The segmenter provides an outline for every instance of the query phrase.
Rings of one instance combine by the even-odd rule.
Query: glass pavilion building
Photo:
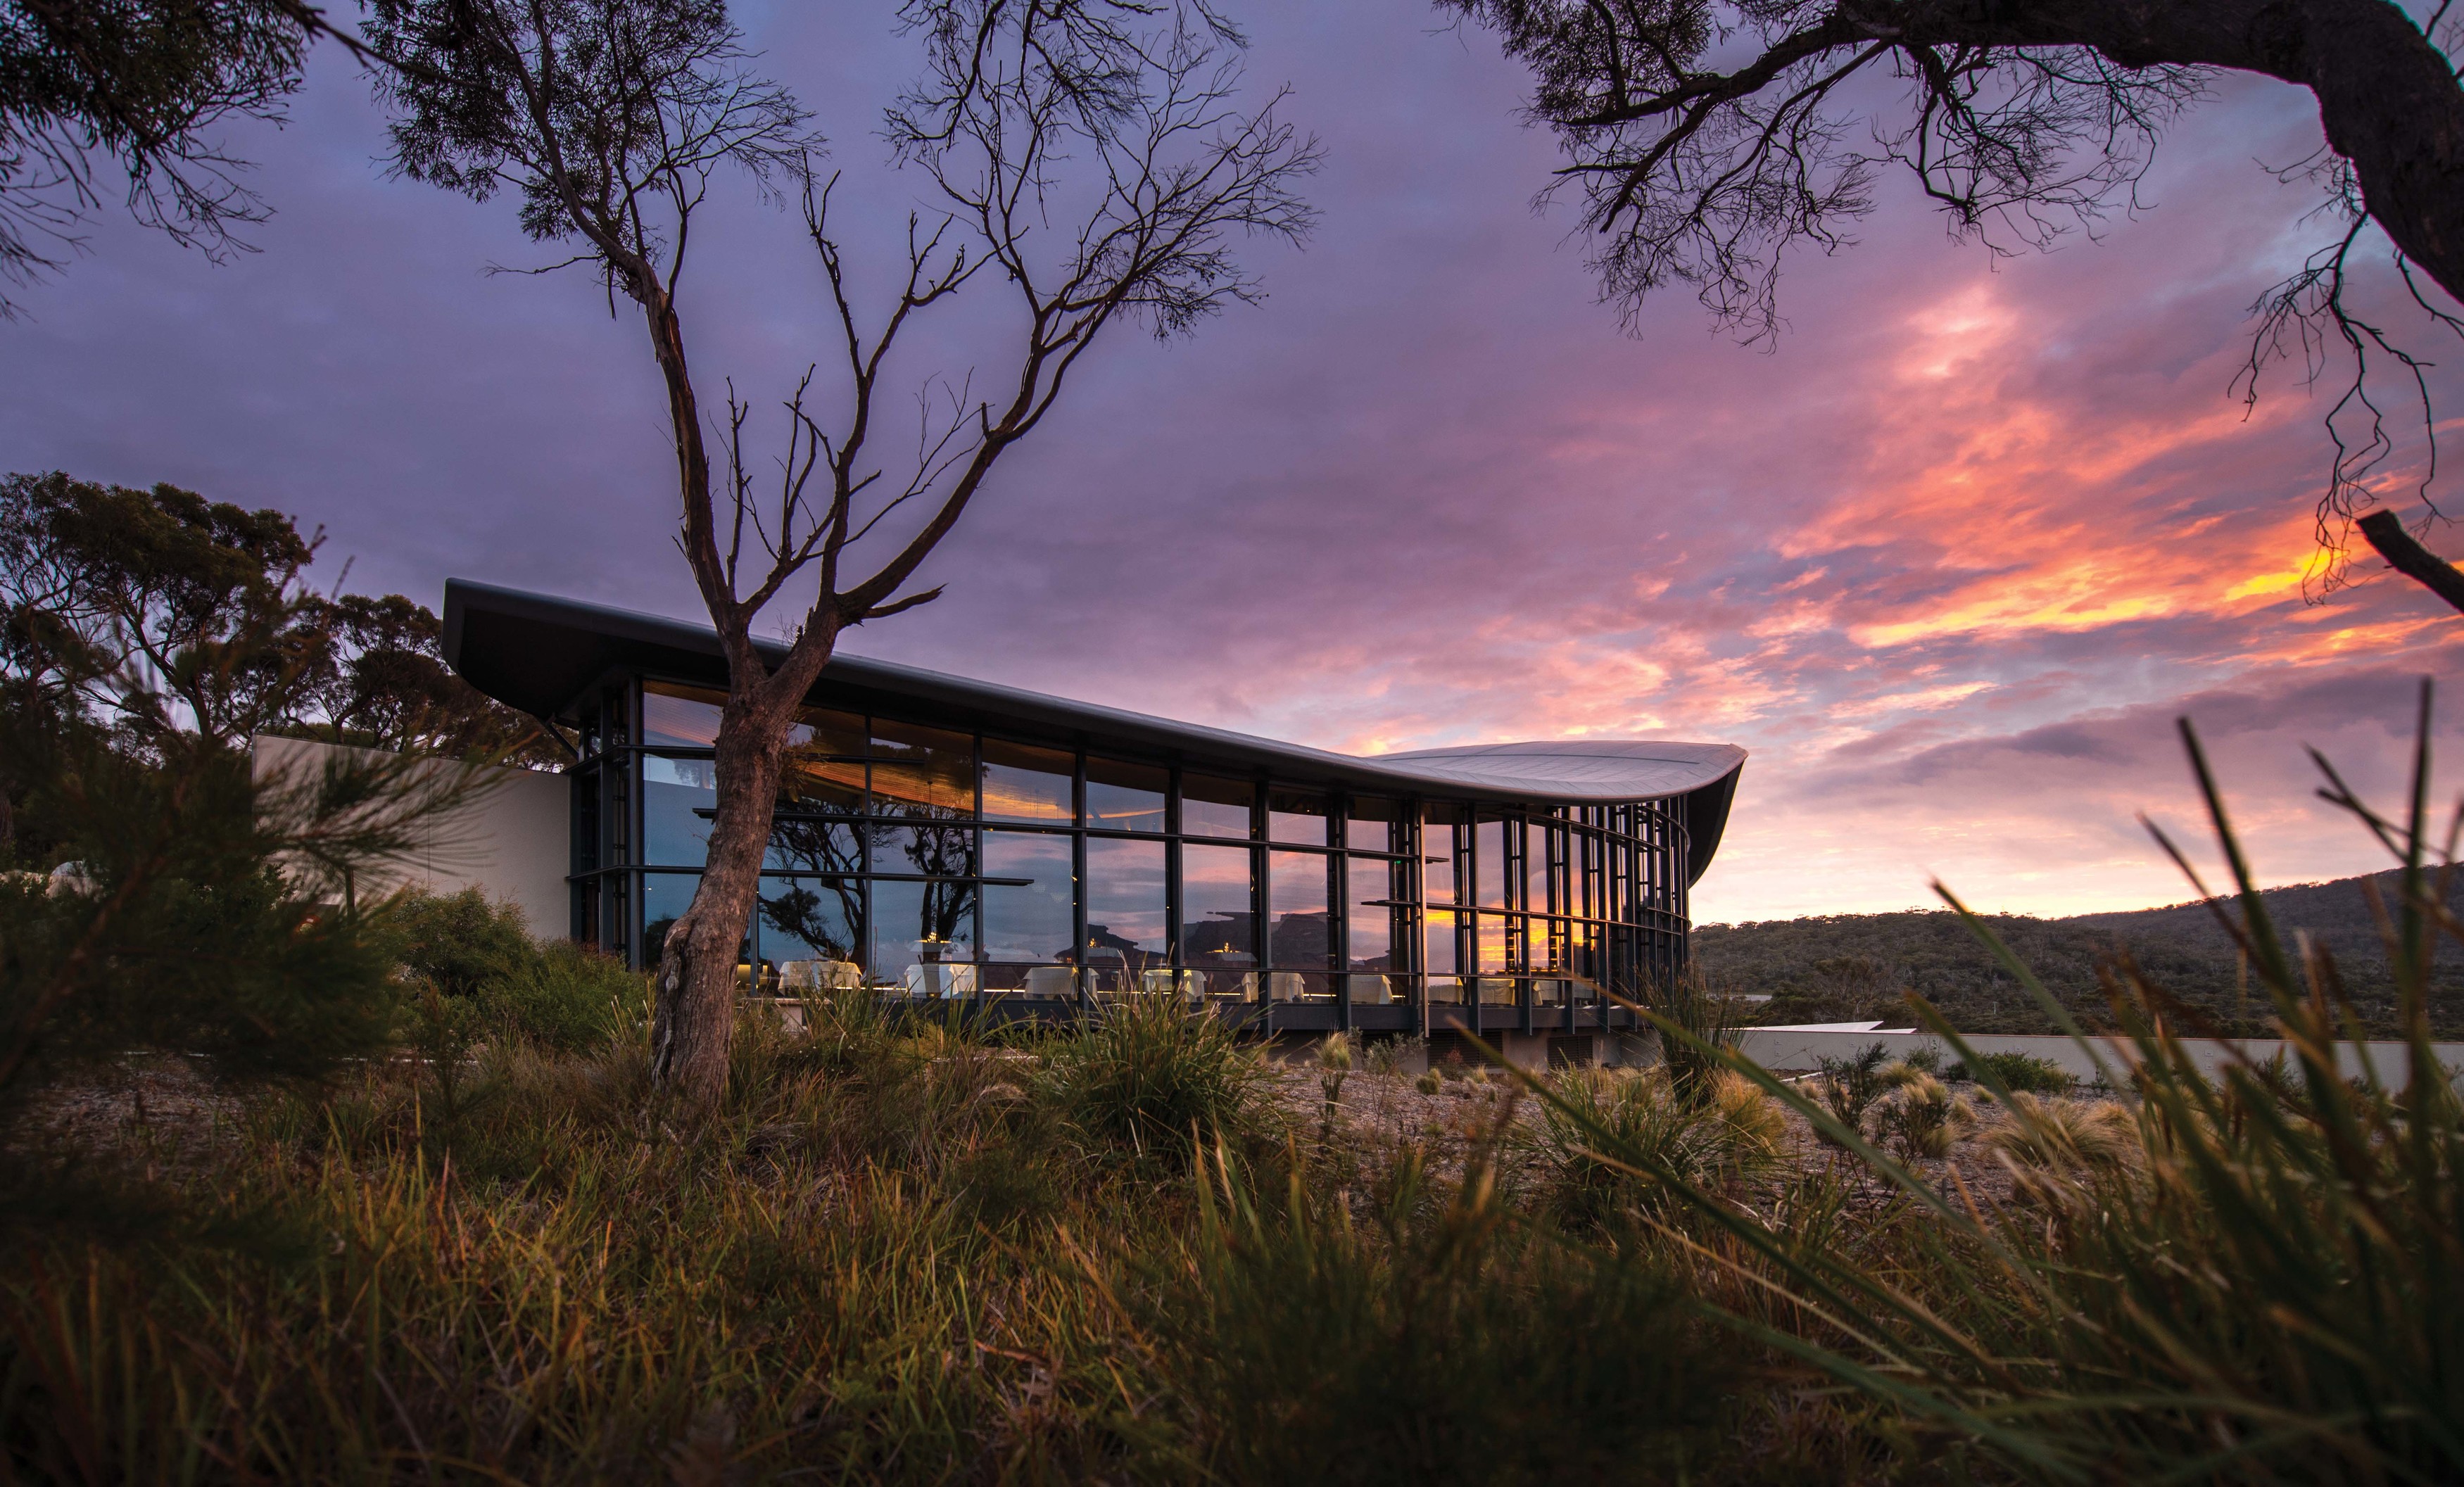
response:
[[[748,981],[819,966],[828,978],[926,995],[997,997],[1010,1008],[1059,1013],[1133,989],[1174,991],[1273,1030],[1582,1032],[1631,1024],[1601,994],[1633,992],[1685,966],[1689,890],[1717,849],[1746,754],[1730,745],[1595,740],[1490,745],[1354,758],[840,654],[826,667],[795,732],[761,893],[744,951]],[[582,756],[571,769],[570,934],[640,964],[693,896],[715,794],[712,754],[725,669],[714,632],[675,622],[453,579],[445,594],[444,654],[454,669],[490,696],[577,733]]]

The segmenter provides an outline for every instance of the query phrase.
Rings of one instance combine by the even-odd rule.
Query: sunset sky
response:
[[[1723,740],[1751,751],[1727,844],[1696,896],[1702,922],[1919,906],[1935,873],[1981,907],[2059,914],[2187,898],[2134,818],[2197,826],[2172,719],[2187,712],[2210,740],[2269,882],[2333,877],[2379,865],[2365,838],[2311,799],[2310,743],[2384,794],[2400,770],[2416,678],[2464,671],[2464,621],[2405,580],[2378,575],[2316,605],[2301,591],[2325,455],[2321,401],[2279,372],[2249,414],[2228,389],[2248,347],[2250,303],[2321,238],[2311,190],[2267,174],[2316,147],[2317,115],[2292,88],[2231,79],[2169,139],[2131,214],[2045,255],[1959,246],[1898,180],[1851,250],[1791,263],[1775,347],[1736,345],[1681,290],[1650,305],[1631,336],[1596,299],[1569,208],[1534,212],[1556,145],[1515,117],[1527,78],[1480,33],[1452,33],[1418,0],[1241,0],[1253,86],[1291,83],[1290,117],[1325,143],[1313,242],[1246,250],[1269,295],[1165,347],[1126,333],[1108,346],[927,572],[947,598],[850,636],[849,650],[1353,753],[1573,735]],[[109,227],[0,334],[0,448],[7,466],[137,484],[166,480],[324,527],[321,580],[437,601],[449,574],[695,618],[699,608],[669,536],[674,499],[664,406],[640,329],[584,277],[485,273],[551,257],[518,237],[511,213],[381,176],[382,121],[349,65],[320,54],[289,130],[235,135],[277,213],[251,254],[220,268],[132,228]],[[684,304],[701,376],[773,403],[806,361],[831,354],[820,278],[795,221],[744,201],[712,223]],[[913,55],[867,6],[744,8],[765,65],[811,104],[876,221],[900,218],[919,191],[881,172],[870,120]]]

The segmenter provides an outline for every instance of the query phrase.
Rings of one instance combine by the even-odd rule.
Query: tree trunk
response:
[[[2331,148],[2353,163],[2370,214],[2405,254],[2418,264],[2451,295],[2464,302],[2464,94],[2448,60],[2405,13],[2385,0],[2309,0],[2302,77],[2320,101],[2322,125]]]
[[[707,1107],[725,1093],[737,992],[736,970],[758,899],[793,717],[834,649],[835,625],[818,618],[808,621],[809,646],[801,643],[776,672],[761,674],[761,664],[743,635],[731,637],[731,698],[722,710],[715,750],[716,802],[703,872],[692,902],[660,947],[652,1023],[652,1074]]]
[[[652,1070],[660,1082],[678,1085],[700,1104],[714,1104],[725,1089],[740,948],[751,923],[783,761],[785,720],[733,697],[724,709],[715,749],[716,803],[703,873],[689,908],[671,929],[661,951],[652,1035]]]
[[[2464,302],[2464,96],[2452,66],[2412,19],[2388,0],[1941,0],[1942,10],[1911,9],[1850,0],[1849,12],[1874,26],[1903,27],[1912,39],[1974,44],[2088,46],[2125,67],[2175,64],[2250,71],[2299,85],[2314,93],[2330,148],[2352,163],[2368,210],[2397,247],[2452,295]]]

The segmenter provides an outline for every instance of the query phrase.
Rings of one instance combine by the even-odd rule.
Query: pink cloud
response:
[[[2122,908],[2181,896],[2130,818],[2187,804],[2168,719],[2186,710],[2211,723],[2271,876],[2312,878],[2371,865],[2307,800],[2300,742],[2320,742],[2382,784],[2400,757],[2409,675],[2457,676],[2456,620],[2409,585],[2382,579],[2305,606],[2322,403],[2277,378],[2251,418],[2227,394],[2245,348],[2244,308],[2301,250],[2306,200],[2249,164],[2303,154],[2318,123],[2292,89],[2233,83],[2170,143],[2145,191],[2155,209],[2052,254],[2005,259],[1948,244],[1920,201],[1893,194],[1852,251],[1791,264],[1776,350],[1731,345],[1681,295],[1654,304],[1632,339],[1597,303],[1564,218],[1528,209],[1555,152],[1512,117],[1528,81],[1474,36],[1434,35],[1420,0],[1248,6],[1259,78],[1294,80],[1296,118],[1329,143],[1322,234],[1306,254],[1260,253],[1271,296],[1178,346],[1111,345],[927,573],[943,601],[849,638],[851,649],[1196,720],[1363,752],[1513,737],[1658,735],[1730,740],[1753,750],[1730,839],[1699,897],[1705,917],[1729,919],[1920,903],[1935,870],[1994,908]],[[305,127],[262,142],[279,217],[257,257],[216,271],[136,235],[112,236],[3,336],[0,416],[15,466],[190,484],[324,523],[362,584],[431,595],[451,572],[693,615],[695,601],[671,550],[658,399],[634,329],[582,282],[481,277],[521,249],[505,217],[373,176],[378,125],[345,69],[328,69],[303,104]],[[826,346],[792,223],[732,217],[692,301],[701,366],[775,389]],[[792,79],[849,110],[895,73],[889,42],[847,49],[820,11],[774,16],[760,39]],[[833,128],[849,162],[869,147],[851,121]]]

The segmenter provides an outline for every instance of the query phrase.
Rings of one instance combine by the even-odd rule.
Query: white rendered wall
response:
[[[469,805],[429,821],[413,859],[368,886],[379,893],[408,886],[445,895],[475,886],[492,899],[511,902],[522,910],[532,936],[540,939],[564,938],[569,932],[571,910],[566,876],[569,863],[571,783],[565,776],[520,769],[490,770],[495,784]],[[328,755],[354,752],[319,742],[260,735],[252,739],[253,774],[260,781],[285,771],[319,771]]]
[[[1746,1029],[1738,1039],[1738,1052],[1767,1068],[1781,1071],[1812,1070],[1821,1057],[1853,1058],[1873,1043],[1883,1043],[1894,1061],[1926,1047],[1937,1051],[1947,1065],[1955,1057],[1943,1040],[1927,1033],[1838,1032]],[[2096,1076],[2096,1062],[2087,1049],[2064,1036],[1963,1035],[1963,1040],[1979,1053],[2018,1053],[2049,1060],[2083,1081]],[[2400,1088],[2409,1082],[2409,1047],[2393,1040],[2338,1044],[2339,1067],[2347,1078],[2361,1076],[2365,1058],[2381,1082]],[[2277,1039],[2185,1039],[2184,1049],[2200,1071],[2215,1078],[2233,1060],[2234,1050],[2255,1061],[2267,1061],[2287,1046]],[[2120,1070],[2135,1061],[2127,1042],[2101,1036],[2093,1040],[2108,1064]],[[2432,1043],[2433,1055],[2452,1072],[2464,1069],[2464,1042]]]

